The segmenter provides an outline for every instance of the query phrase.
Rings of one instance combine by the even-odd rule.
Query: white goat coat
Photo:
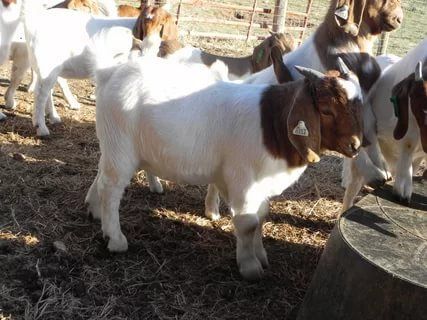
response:
[[[371,89],[367,97],[365,106],[373,111],[374,121],[370,126],[365,128],[368,139],[372,144],[367,149],[369,160],[378,168],[387,174],[388,171],[395,177],[394,192],[404,199],[409,199],[412,193],[412,185],[413,163],[417,167],[423,159],[427,161],[427,157],[422,148],[419,133],[418,125],[414,116],[410,109],[410,99],[409,103],[409,113],[408,130],[405,136],[397,142],[392,135],[397,122],[393,105],[390,101],[393,87],[411,73],[414,73],[417,62],[427,59],[427,38],[400,60],[394,56],[381,56],[377,58],[380,65],[383,70],[380,78]],[[345,161],[343,171],[343,181],[345,181],[346,189],[343,206],[344,211],[350,207],[363,184],[371,180],[373,176],[361,174],[356,170],[352,169],[349,163]]]
[[[136,166],[163,178],[183,183],[196,184],[216,183],[225,198],[236,201],[237,193],[230,198],[230,192],[236,192],[235,188],[245,188],[246,199],[241,199],[243,194],[238,195],[240,201],[250,201],[250,195],[266,199],[271,196],[279,194],[296,180],[306,167],[288,170],[286,161],[274,159],[267,151],[262,142],[260,111],[260,97],[266,86],[240,86],[221,82],[209,85],[207,81],[200,79],[200,73],[191,72],[187,67],[171,64],[159,58],[144,58],[136,62],[132,62],[118,67],[111,77],[102,76],[103,81],[98,84],[97,93],[97,130],[101,145],[101,151],[110,155],[113,159],[128,154],[135,155]],[[116,146],[110,146],[110,142],[117,141],[116,134],[129,140],[129,149],[121,147],[119,153]],[[113,128],[113,123],[119,124],[117,129]],[[258,208],[253,208],[251,213],[255,213]],[[238,207],[244,204],[239,202]]]
[[[397,119],[394,113],[393,105],[390,101],[392,88],[398,83],[412,73],[413,73],[418,62],[427,59],[427,37],[422,42],[399,61],[387,68],[369,94],[368,99],[374,113],[376,119],[377,129],[377,134],[381,149],[387,163],[390,167],[392,174],[396,175],[396,166],[399,158],[406,153],[412,153],[412,161],[406,165],[412,166],[412,162],[419,163],[427,157],[422,148],[419,133],[418,125],[414,116],[410,109],[410,98],[409,101],[409,115],[408,130],[405,136],[401,140],[397,141],[393,139],[393,131],[397,123]],[[410,168],[406,167],[401,169],[409,172]],[[412,148],[405,147],[412,144]]]

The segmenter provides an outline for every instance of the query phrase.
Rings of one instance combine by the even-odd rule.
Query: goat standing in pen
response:
[[[144,57],[118,66],[110,67],[111,57],[104,48],[105,36],[101,33],[94,44],[96,72],[96,129],[101,151],[98,174],[88,192],[86,199],[93,216],[101,219],[104,236],[109,238],[108,245],[109,251],[126,251],[128,246],[126,237],[121,232],[118,209],[123,192],[136,170],[143,169],[170,180],[190,184],[213,184],[231,207],[237,242],[237,261],[241,274],[248,279],[259,279],[268,263],[267,256],[262,243],[262,224],[267,213],[269,197],[279,194],[296,181],[306,168],[308,163],[318,161],[320,152],[325,149],[335,150],[351,158],[357,154],[362,136],[361,123],[361,90],[356,76],[348,71],[344,64],[339,64],[342,74],[334,72],[325,75],[310,69],[298,68],[305,78],[282,85],[254,85],[214,82],[210,85],[201,86],[200,74],[186,66],[155,57]],[[117,29],[116,37],[124,38]]]
[[[80,79],[91,78],[91,71],[88,67],[88,54],[91,54],[85,49],[90,37],[103,28],[115,26],[123,26],[132,30],[137,19],[133,18],[100,18],[78,11],[57,9],[45,10],[30,8],[30,4],[37,8],[37,4],[30,1],[16,0],[16,4],[9,5],[12,17],[9,25],[13,32],[22,21],[24,25],[27,43],[33,69],[37,72],[39,79],[35,94],[35,106],[33,112],[33,124],[36,128],[38,137],[50,134],[45,122],[45,107],[48,113],[51,124],[61,121],[52,100],[51,91],[58,77]],[[110,47],[111,51],[116,49],[118,54],[125,47],[116,47]],[[54,44],[51,39],[57,40]],[[22,10],[22,16],[18,15]],[[68,37],[63,37],[64,33]]]
[[[10,84],[5,94],[5,109],[15,109],[16,105],[15,96],[16,91],[24,76],[26,71],[30,68],[30,64],[27,47],[25,39],[24,28],[21,23],[15,32],[8,24],[9,4],[3,1],[0,5],[2,11],[0,21],[0,29],[2,33],[14,37],[9,48],[5,46],[0,47],[1,55],[0,63],[5,62],[2,59],[8,55],[13,62],[10,80]],[[110,15],[111,7],[115,6],[113,0],[67,0],[56,5],[52,8],[65,8],[90,12],[96,14]],[[74,96],[71,92],[65,79],[58,77],[57,81],[66,101],[70,109],[79,109],[80,105]],[[36,74],[32,69],[32,79],[28,87],[28,92],[33,92],[34,90],[37,78]],[[0,119],[6,117],[1,112]]]
[[[369,133],[371,144],[367,149],[371,160],[380,168],[395,177],[394,192],[397,197],[405,202],[409,202],[412,194],[412,179],[413,167],[417,168],[422,160],[426,160],[427,144],[427,80],[427,39],[424,39],[418,46],[414,48],[403,58],[387,68],[369,93],[366,102],[366,107],[371,109],[375,117],[372,121],[375,125],[364,130]],[[363,184],[371,178],[361,175],[356,166],[345,167],[344,178],[348,185],[344,199],[343,207],[344,211],[352,205]],[[389,100],[392,96],[396,112],[393,113],[393,103]],[[392,136],[400,140],[395,141]]]

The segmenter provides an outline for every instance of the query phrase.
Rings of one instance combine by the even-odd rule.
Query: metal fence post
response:
[[[284,32],[285,28],[286,12],[287,10],[288,0],[276,0],[274,13],[273,24],[273,31],[276,32]]]
[[[388,44],[389,40],[390,34],[389,32],[383,32],[381,35],[380,39],[380,43],[379,43],[377,51],[377,55],[381,55],[386,53],[387,51]]]

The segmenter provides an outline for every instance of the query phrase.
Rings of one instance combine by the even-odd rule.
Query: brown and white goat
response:
[[[161,54],[167,54],[166,57],[174,61],[184,63],[200,63],[209,66],[218,61],[223,62],[228,68],[228,78],[231,80],[240,80],[272,65],[271,55],[271,51],[273,47],[280,49],[282,55],[287,53],[293,50],[295,45],[294,39],[290,34],[276,33],[272,33],[269,37],[262,41],[259,45],[254,48],[252,55],[244,57],[233,57],[221,56],[209,53],[193,47],[185,47],[175,52],[172,50],[167,51],[169,44],[162,44],[161,49]],[[176,50],[177,47],[171,48]]]
[[[143,0],[141,0],[140,6],[138,7],[136,7],[129,5],[124,4],[117,7],[118,16],[123,17],[138,17],[145,6],[143,2],[145,1]]]
[[[162,41],[177,41],[179,34],[175,19],[171,14],[162,7],[154,6],[145,6],[141,12],[135,24],[133,31],[135,37],[139,39],[143,40],[143,53],[144,55],[148,53],[152,55],[158,55],[160,45]]]
[[[267,255],[262,242],[262,225],[269,208],[268,201],[270,197],[279,194],[295,182],[305,170],[309,162],[318,161],[321,150],[332,149],[352,158],[358,152],[362,135],[360,119],[361,105],[360,89],[356,75],[347,73],[340,77],[338,72],[326,75],[304,68],[298,69],[306,78],[280,85],[251,85],[212,81],[210,85],[200,80],[201,74],[188,66],[155,57],[144,57],[124,64],[107,68],[102,61],[96,60],[97,115],[96,124],[101,153],[98,174],[88,192],[86,200],[94,217],[101,219],[103,234],[109,238],[108,247],[110,251],[125,251],[128,247],[127,240],[120,227],[119,210],[120,201],[125,188],[136,170],[143,169],[166,179],[189,184],[210,184],[210,188],[215,188],[231,206],[237,241],[237,261],[241,275],[248,279],[259,279],[268,265]],[[104,52],[102,46],[97,49]]]
[[[370,160],[378,167],[395,178],[394,191],[398,198],[406,202],[410,200],[412,192],[412,174],[421,161],[427,159],[427,80],[427,53],[427,38],[414,48],[404,57],[389,67],[385,71],[369,93],[368,98],[365,102],[365,107],[371,109],[374,115],[375,131],[370,137],[371,146],[365,147]],[[346,182],[347,187],[344,199],[343,210],[348,209],[352,204],[362,185],[371,180],[369,176],[362,175],[358,167],[353,163],[349,165],[344,166],[343,178]],[[423,73],[420,65],[424,61]],[[394,107],[397,112],[392,112]],[[395,141],[393,137],[400,140]],[[417,65],[417,61],[422,61]],[[393,97],[391,102],[389,97]]]
[[[94,14],[98,15],[99,13],[99,9],[98,4],[96,0],[66,0],[52,7],[53,8],[62,8],[74,10],[77,10]]]

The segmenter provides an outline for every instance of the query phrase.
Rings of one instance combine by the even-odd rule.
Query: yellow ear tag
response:
[[[299,121],[297,125],[293,130],[292,133],[295,135],[308,137],[309,136],[309,132],[304,122],[305,121]]]

